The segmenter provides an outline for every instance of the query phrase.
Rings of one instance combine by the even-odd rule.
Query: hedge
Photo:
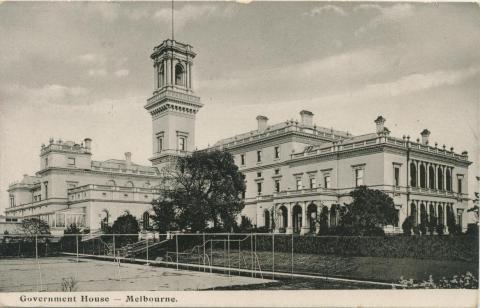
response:
[[[294,236],[294,253],[320,254],[342,256],[359,256],[401,258],[407,257],[423,259],[473,261],[478,262],[478,238],[466,236],[398,236],[366,237],[346,236],[342,237],[320,236]],[[275,235],[275,251],[280,252],[291,252],[292,235]],[[257,238],[257,250],[261,250],[272,251],[272,236],[259,236]]]

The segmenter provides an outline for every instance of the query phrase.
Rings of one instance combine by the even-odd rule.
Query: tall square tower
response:
[[[153,96],[147,100],[145,107],[152,116],[152,147],[153,155],[150,159],[153,165],[160,168],[177,157],[185,155],[195,149],[195,116],[199,109],[203,106],[200,102],[200,98],[194,95],[192,85],[192,72],[193,60],[196,55],[192,50],[192,46],[168,39],[155,48],[151,56],[154,62],[155,82]]]

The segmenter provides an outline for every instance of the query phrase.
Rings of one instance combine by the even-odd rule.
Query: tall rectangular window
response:
[[[394,169],[394,185],[396,186],[400,186],[400,168],[397,166],[395,166]]]
[[[280,192],[280,180],[275,180],[275,192]]]
[[[49,167],[48,166],[48,157],[46,157],[45,160],[45,168]]]
[[[356,169],[355,172],[355,186],[357,187],[363,185],[364,183],[363,179],[364,175],[364,170],[362,169]]]
[[[245,164],[245,154],[241,154],[240,157],[241,161],[241,165],[244,166]]]
[[[314,177],[310,177],[309,181],[310,187],[311,189],[316,188],[316,178]]]
[[[276,146],[274,149],[274,156],[275,158],[279,158],[280,156],[280,151],[279,146]]]
[[[262,160],[262,151],[260,150],[258,151],[257,152],[257,162],[261,162]]]
[[[394,227],[399,227],[399,217],[400,213],[399,209],[395,209],[395,214]]]
[[[186,151],[186,138],[184,137],[178,137],[178,150],[182,151]]]
[[[460,178],[458,178],[457,181],[458,192],[459,194],[462,193],[462,179]]]
[[[260,195],[262,194],[262,184],[261,182],[257,182],[257,194]]]
[[[10,203],[11,207],[14,207],[15,205],[15,200],[14,196],[10,196]]]
[[[44,182],[45,195],[45,199],[48,199],[48,182]]]
[[[296,177],[296,190],[302,190],[303,186],[302,188],[302,180],[299,176],[297,179]]]
[[[326,188],[330,188],[331,186],[331,180],[330,175],[326,175],[325,177],[324,175],[324,187]]]
[[[157,152],[160,153],[163,149],[163,137],[159,136],[157,138]]]

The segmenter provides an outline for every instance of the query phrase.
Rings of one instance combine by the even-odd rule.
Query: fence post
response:
[[[252,277],[254,277],[254,263],[253,246],[253,233],[250,234],[251,240],[251,263]]]
[[[147,232],[146,247],[146,252],[147,260],[147,264],[149,264],[149,243],[148,234]]]
[[[115,239],[115,234],[112,234],[113,244],[113,256],[115,262],[116,254]]]
[[[203,231],[203,260],[204,272],[206,271],[205,267],[205,263],[206,251],[205,251],[206,249],[205,234]]]
[[[293,279],[294,262],[294,235],[292,232],[291,245],[292,243],[291,256],[291,279]]]
[[[275,263],[274,265],[275,260],[275,256],[274,243],[275,245],[274,240],[274,235],[276,234],[272,233],[272,280],[276,279],[275,278],[275,274],[274,269],[275,271]]]
[[[35,235],[35,256],[37,263],[38,261],[38,244],[37,246],[38,241],[37,237],[38,237],[36,233]]]
[[[227,236],[227,250],[228,266],[228,274],[230,278],[230,233],[228,233]]]
[[[78,253],[79,255],[78,239],[78,233],[76,236],[76,261],[78,264],[78,257],[79,259]]]
[[[175,236],[176,242],[176,267],[178,271],[179,267],[178,262],[179,262],[178,255],[178,232]]]

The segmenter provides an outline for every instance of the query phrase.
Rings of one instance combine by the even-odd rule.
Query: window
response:
[[[394,227],[399,227],[399,217],[400,213],[399,209],[395,209],[395,214]]]
[[[275,192],[280,192],[280,180],[275,180]]]
[[[177,85],[184,86],[184,70],[182,65],[181,64],[177,64],[175,67],[175,84]]]
[[[410,165],[410,184],[412,187],[416,187],[417,185],[417,176],[416,165],[412,162]]]
[[[297,179],[296,177],[296,190],[302,190],[303,186],[302,185],[302,180],[299,176]]]
[[[443,170],[440,168],[438,168],[437,175],[437,186],[439,190],[443,190],[444,189],[443,184]]]
[[[261,172],[257,172],[257,177],[259,177],[259,179],[262,175],[262,173]]]
[[[262,151],[258,150],[260,151],[257,151],[257,162],[261,162],[262,160]]]
[[[419,170],[420,172],[420,187],[422,188],[426,188],[426,169],[423,163],[420,166]]]
[[[55,226],[58,227],[65,227],[65,214],[63,213],[56,213],[56,222]]]
[[[260,195],[262,194],[262,184],[263,183],[259,182],[257,184],[257,194]]]
[[[13,207],[15,206],[15,200],[14,196],[10,196],[10,206]]]
[[[158,78],[158,85],[157,87],[159,88],[163,86],[164,84],[164,68],[163,64],[159,67]]]
[[[144,212],[142,219],[142,224],[143,230],[148,230],[150,227],[150,214],[148,212]]]
[[[400,167],[396,166],[394,168],[394,185],[396,186],[400,186]]]
[[[157,152],[160,153],[163,149],[163,137],[159,136],[157,138]]]
[[[45,195],[45,199],[48,199],[48,182],[44,182]]]
[[[360,186],[364,184],[363,178],[364,176],[364,170],[362,169],[355,169],[355,185],[356,187]]]
[[[280,169],[275,169],[274,171],[275,175],[278,175],[280,171]]]
[[[68,165],[73,166],[75,165],[75,158],[73,158],[69,157],[68,160]]]
[[[463,193],[462,192],[462,178],[458,178],[457,181],[457,189],[459,194]]]
[[[316,188],[316,178],[314,177],[310,177],[309,181],[310,187],[311,189]]]
[[[240,157],[241,161],[241,165],[244,166],[245,164],[245,154],[241,154]]]
[[[457,209],[457,225],[461,227],[463,224],[462,218],[463,216],[463,209]]]
[[[429,188],[431,189],[435,189],[435,173],[434,168],[433,166],[429,166]]]
[[[178,137],[178,150],[182,151],[186,151],[186,138],[184,137]]]
[[[48,157],[46,157],[45,160],[45,168],[49,167],[48,166]]]
[[[277,145],[274,149],[274,156],[275,158],[279,158],[280,156],[280,150],[278,146]]]
[[[331,186],[331,179],[330,175],[326,175],[325,177],[324,175],[324,187],[326,188],[330,188]]]
[[[449,168],[447,168],[446,173],[446,189],[447,191],[451,191],[452,189],[452,183],[451,172]]]

